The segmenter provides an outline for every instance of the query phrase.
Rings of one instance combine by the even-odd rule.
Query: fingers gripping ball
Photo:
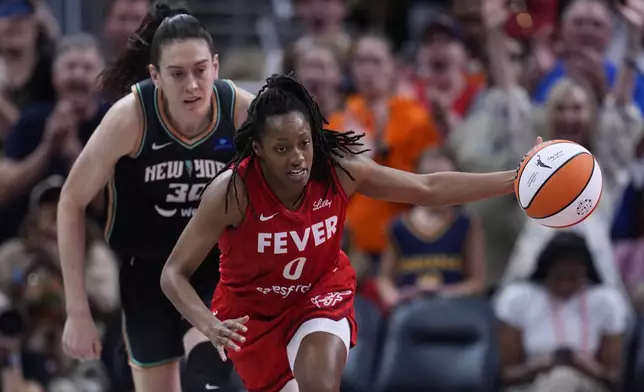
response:
[[[570,227],[579,223],[591,215],[599,203],[603,187],[603,181],[600,167],[591,153],[579,144],[564,140],[553,140],[535,146],[525,157],[519,167],[515,181],[515,193],[520,205],[528,216],[544,226],[556,228]]]

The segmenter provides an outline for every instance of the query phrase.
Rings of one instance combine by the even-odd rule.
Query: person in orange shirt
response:
[[[381,164],[405,171],[414,171],[422,151],[429,146],[439,144],[440,138],[430,116],[423,106],[411,98],[396,95],[396,67],[392,47],[386,39],[378,36],[368,35],[357,40],[351,57],[351,70],[357,93],[349,97],[343,109],[329,117],[329,128],[339,130],[352,130],[358,133],[365,133],[365,146],[371,149],[372,158]],[[352,249],[369,255],[377,259],[386,244],[386,228],[392,218],[410,206],[371,199],[361,195],[355,195],[347,213]]]

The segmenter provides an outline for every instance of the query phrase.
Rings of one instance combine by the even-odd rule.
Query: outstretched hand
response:
[[[518,177],[519,171],[521,167],[522,164],[526,158],[531,152],[532,150],[543,143],[543,138],[540,136],[538,136],[536,140],[535,144],[532,149],[529,150],[523,157],[519,163],[516,170],[515,177],[515,181]]]
[[[239,334],[247,331],[247,327],[244,325],[249,319],[248,315],[237,319],[230,319],[221,321],[216,319],[216,324],[205,334],[216,348],[222,361],[228,360],[224,349],[231,349],[235,351],[240,351],[240,346],[234,342],[245,343],[246,338]]]

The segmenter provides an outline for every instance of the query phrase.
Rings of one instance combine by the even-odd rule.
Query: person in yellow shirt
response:
[[[414,171],[421,153],[429,146],[440,144],[440,138],[428,112],[412,98],[396,95],[397,71],[391,44],[383,37],[368,35],[357,39],[351,58],[351,70],[357,93],[348,98],[344,107],[338,112],[329,117],[329,128],[339,130],[352,130],[358,133],[365,133],[365,146],[371,149],[372,158],[381,164],[405,171]],[[410,206],[371,199],[361,195],[355,195],[347,213],[352,250],[367,254],[377,261],[386,244],[386,229],[392,218]]]

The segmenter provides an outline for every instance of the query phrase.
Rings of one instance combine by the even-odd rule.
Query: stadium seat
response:
[[[375,360],[378,353],[381,332],[382,318],[380,311],[371,301],[360,296],[356,296],[355,301],[355,306],[356,320],[358,324],[358,341],[356,346],[350,352],[343,376],[341,388],[341,392],[370,392]]]
[[[387,330],[375,385],[373,390],[379,392],[489,392],[496,391],[499,364],[494,313],[488,301],[482,298],[436,298],[423,299],[400,307],[392,314]]]
[[[639,392],[644,391],[644,317],[640,315],[632,331],[632,336],[625,342],[627,346],[625,349],[627,350],[626,357],[625,370],[624,391],[629,392]]]

